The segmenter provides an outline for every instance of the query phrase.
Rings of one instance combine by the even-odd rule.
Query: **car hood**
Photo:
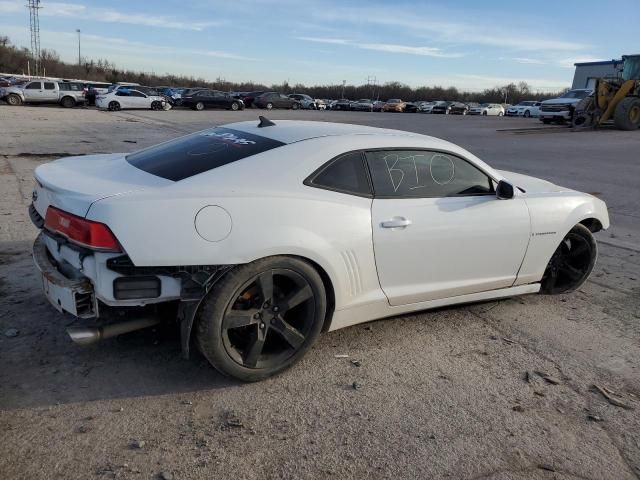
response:
[[[534,177],[513,172],[497,170],[498,173],[515,186],[525,190],[526,193],[550,193],[572,191],[568,188],[556,185],[548,181]]]
[[[105,198],[150,188],[157,188],[172,184],[173,182],[148,173],[133,166],[126,161],[126,154],[122,153],[107,154],[67,157],[37,167],[34,173],[36,184],[34,188],[33,197],[34,206],[40,215],[45,216],[48,206],[52,205],[73,214],[84,217],[93,203]]]
[[[540,102],[544,105],[557,104],[575,104],[579,103],[582,99],[576,98],[572,98],[560,97],[562,98],[558,98],[547,100]]]

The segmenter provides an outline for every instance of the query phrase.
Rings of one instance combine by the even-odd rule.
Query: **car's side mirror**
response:
[[[509,183],[501,179],[498,183],[496,190],[496,197],[501,200],[512,199],[514,196],[514,186]]]

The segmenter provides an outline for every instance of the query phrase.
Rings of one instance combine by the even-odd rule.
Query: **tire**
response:
[[[111,111],[117,111],[121,110],[121,107],[118,101],[113,101],[108,104],[108,110]]]
[[[488,115],[487,111],[483,111],[482,114],[482,116],[487,116]]]
[[[22,104],[23,102],[20,96],[15,94],[10,94],[6,99],[6,101],[9,105],[14,106],[18,106]]]
[[[292,110],[298,110],[299,108],[299,104],[297,103],[293,103],[292,106]]]
[[[201,111],[205,109],[205,106],[203,102],[198,102],[195,104],[195,108],[197,111]]]
[[[526,118],[528,118],[532,115],[531,114],[529,110],[525,110],[524,114],[522,115]]]
[[[236,111],[239,110],[239,104],[236,102],[232,102],[230,108],[232,111]]]
[[[498,116],[501,117],[504,115],[503,112],[498,112]]]
[[[298,361],[312,345],[320,334],[325,319],[327,304],[323,283],[317,271],[305,261],[293,257],[275,256],[239,266],[231,271],[211,289],[197,313],[196,342],[201,352],[216,370],[225,375],[247,382],[262,380],[283,371]],[[287,303],[296,303],[293,307],[287,309]]]
[[[636,97],[626,97],[617,105],[614,114],[614,123],[617,129],[630,131],[640,128],[640,98]]]
[[[577,224],[566,235],[552,256],[544,273],[541,283],[541,293],[548,294],[561,294],[573,291],[580,287],[590,275],[597,259],[597,245],[591,232],[585,225]]]
[[[157,101],[153,101],[155,102],[152,102],[151,107],[152,110],[160,110],[162,109],[162,105],[161,102]]]
[[[269,102],[265,106],[266,109],[269,110],[273,109],[273,104]]]
[[[67,96],[62,98],[60,103],[63,108],[70,108],[74,107],[76,103],[74,99],[71,97]]]

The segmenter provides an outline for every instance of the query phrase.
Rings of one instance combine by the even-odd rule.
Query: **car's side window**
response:
[[[315,172],[303,182],[307,185],[339,192],[344,193],[370,197],[372,196],[371,188],[362,152],[350,152],[342,155],[332,160]]]
[[[25,89],[40,89],[42,88],[41,83],[42,82],[32,82],[25,87]]]
[[[366,156],[373,182],[375,196],[387,198],[469,196],[495,194],[494,185],[490,177],[473,165],[460,157],[448,153],[423,150],[386,150],[367,152]]]
[[[54,90],[55,88],[55,84],[51,82],[44,82],[44,89],[47,90]]]
[[[146,97],[146,95],[141,92],[134,90],[131,91],[131,96],[136,97]]]

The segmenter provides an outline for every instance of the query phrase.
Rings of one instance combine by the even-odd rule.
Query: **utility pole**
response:
[[[342,83],[342,90],[341,99],[344,98],[344,94],[346,82],[346,80],[343,80]]]
[[[40,53],[39,18],[38,10],[40,9],[40,0],[28,0],[27,8],[29,9],[30,17],[31,50],[31,55],[34,61],[34,76],[38,76],[39,74],[41,56]]]
[[[80,29],[76,29],[76,31],[78,35],[78,64],[80,67],[81,63],[81,31]]]

